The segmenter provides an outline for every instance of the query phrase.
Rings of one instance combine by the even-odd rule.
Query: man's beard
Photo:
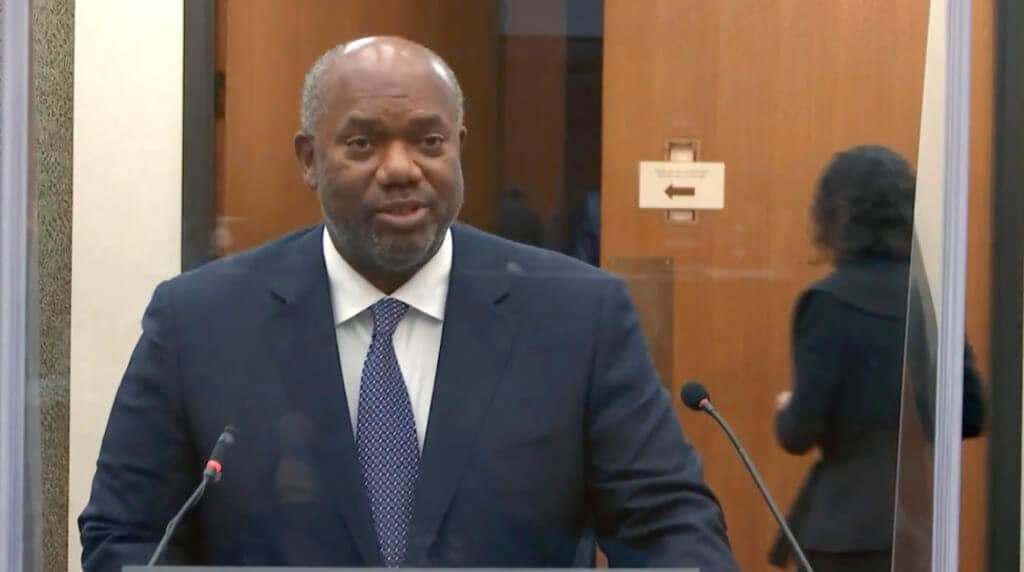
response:
[[[431,221],[432,231],[429,235],[429,240],[419,233],[408,236],[397,235],[390,239],[384,238],[375,233],[372,227],[372,213],[367,212],[362,208],[353,216],[334,221],[321,203],[322,211],[336,249],[354,268],[390,274],[400,274],[414,271],[426,263],[438,251],[444,240],[452,219],[441,223]],[[330,182],[321,175],[319,183],[324,188],[330,189]]]
[[[355,267],[384,273],[397,274],[413,271],[427,262],[440,247],[443,241],[449,225],[441,225],[431,223],[435,228],[430,241],[421,240],[422,235],[406,238],[398,237],[392,240],[385,240],[372,231],[371,227],[362,216],[337,224],[324,214],[335,245],[340,254]]]

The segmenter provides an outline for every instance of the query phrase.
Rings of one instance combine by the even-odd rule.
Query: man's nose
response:
[[[378,183],[383,187],[402,187],[413,186],[419,183],[423,174],[414,159],[412,152],[404,142],[396,141],[388,144],[383,150],[383,156],[376,174]]]

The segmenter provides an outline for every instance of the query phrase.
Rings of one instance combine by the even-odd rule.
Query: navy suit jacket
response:
[[[591,529],[614,566],[698,566],[705,571],[736,571],[719,505],[702,480],[701,460],[686,440],[650,360],[634,309],[622,280],[561,255],[508,242],[459,224],[453,227],[454,255],[435,388],[422,457],[407,556],[408,566],[569,566],[580,563],[581,543]],[[228,452],[222,479],[183,522],[164,562],[237,565],[382,565],[361,475],[342,380],[319,226],[182,275],[158,286],[143,319],[143,332],[118,390],[100,453],[90,501],[79,521],[86,572],[113,571],[128,563],[145,563],[165,526],[196,485],[207,455],[225,425],[237,427],[237,444]]]

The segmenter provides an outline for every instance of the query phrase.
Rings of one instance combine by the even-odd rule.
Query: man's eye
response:
[[[354,137],[346,140],[346,145],[351,149],[359,151],[364,151],[368,150],[372,148],[372,142],[368,138],[362,137]]]
[[[435,148],[439,147],[443,144],[445,139],[440,135],[429,135],[423,139],[423,145],[428,148]]]

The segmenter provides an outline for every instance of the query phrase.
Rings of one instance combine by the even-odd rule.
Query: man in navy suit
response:
[[[225,460],[224,478],[183,521],[163,561],[188,564],[381,566],[578,566],[591,530],[614,566],[692,566],[708,572],[736,570],[719,505],[702,480],[700,459],[683,435],[651,363],[632,303],[621,280],[559,254],[517,244],[453,223],[464,200],[460,154],[465,135],[461,89],[447,64],[423,46],[395,38],[368,38],[333,48],[317,61],[307,76],[302,105],[302,128],[294,142],[304,181],[319,196],[326,222],[243,254],[216,262],[159,285],[143,318],[143,331],[116,396],[100,453],[90,501],[79,520],[87,572],[113,571],[149,559],[167,523],[195,486],[206,455],[226,424],[237,427],[237,442]]]

